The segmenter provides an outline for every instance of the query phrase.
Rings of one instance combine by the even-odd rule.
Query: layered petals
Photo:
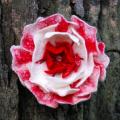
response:
[[[18,76],[21,82],[35,97],[40,104],[48,106],[54,108],[58,107],[59,104],[68,104],[73,105],[86,100],[90,99],[92,93],[97,92],[98,83],[99,79],[104,80],[106,76],[106,69],[109,63],[109,57],[105,53],[105,44],[102,42],[98,42],[96,36],[97,31],[95,27],[89,25],[78,17],[73,15],[71,18],[71,21],[66,20],[61,14],[55,14],[45,18],[41,17],[38,18],[35,23],[31,24],[25,26],[23,30],[23,35],[20,42],[20,45],[18,46],[13,45],[10,50],[12,55],[12,68]]]

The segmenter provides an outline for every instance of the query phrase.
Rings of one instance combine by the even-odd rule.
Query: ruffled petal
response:
[[[74,88],[70,88],[70,86],[68,86],[63,88],[57,89],[51,88],[51,91],[62,97],[64,97],[64,96],[72,94],[78,91],[79,90],[75,88],[74,90]]]
[[[43,29],[44,28],[55,24],[59,24],[59,27],[58,25],[59,28],[55,28],[58,30],[60,28],[60,25],[61,23],[67,25],[67,21],[65,19],[61,14],[57,13],[58,14],[54,14],[45,18],[41,19],[37,19],[35,26],[36,27],[38,28],[36,29]],[[66,29],[65,27],[67,26],[63,27]]]
[[[31,75],[29,69],[26,67],[22,67],[13,71],[15,71],[15,72],[18,76],[21,83],[21,84],[25,86],[25,83],[24,85],[25,81],[29,81]]]
[[[32,54],[28,51],[19,46],[15,46],[13,45],[10,50],[12,54],[13,59],[12,62],[12,67],[13,69],[17,67],[20,67],[27,64],[28,63],[32,61]]]
[[[100,68],[98,67],[94,67],[93,73],[91,74],[81,86],[79,86],[79,92],[75,93],[75,95],[80,96],[84,96],[92,93],[93,92],[97,91],[99,76],[100,78]],[[76,86],[78,85],[74,86],[74,89]]]
[[[103,81],[105,80],[106,76],[106,71],[105,67],[101,67],[100,65],[100,80]]]
[[[50,32],[46,33],[45,37],[48,39],[55,39],[53,40],[52,41],[56,42],[54,41],[58,42],[56,41],[61,42],[72,42],[72,41],[79,45],[79,39],[73,35],[69,33],[65,32]],[[54,43],[53,42],[53,44],[54,44]]]
[[[18,69],[16,72],[21,80],[24,81],[26,81],[30,79],[30,71],[27,69]]]
[[[103,42],[99,42],[98,45],[99,50],[101,54],[104,54],[105,50],[105,44]]]
[[[72,95],[68,95],[64,97],[61,97],[57,95],[54,95],[54,98],[58,103],[63,104],[69,104],[73,105],[86,100],[90,99],[91,95],[92,94],[89,94],[85,96],[78,96]]]
[[[26,49],[32,52],[33,52],[33,51],[35,47],[33,37],[30,33],[25,33],[27,34],[24,34],[21,40],[21,46]]]
[[[71,28],[72,34],[78,38],[79,40],[79,44],[75,44],[74,42],[73,46],[73,50],[75,54],[76,53],[85,61],[87,61],[87,54],[88,56],[87,51],[85,44],[85,41],[83,37],[81,36],[80,35],[74,28]]]
[[[97,65],[103,65],[106,69],[110,61],[109,57],[104,53],[103,54],[99,54],[95,56],[94,55],[94,60]]]
[[[95,65],[98,66],[99,66],[100,70],[100,80],[103,80],[101,81],[105,80],[106,76],[106,69],[110,61],[109,57],[104,53],[102,54],[100,54],[94,57]]]
[[[66,20],[62,15],[61,18],[61,19],[58,25],[55,29],[56,32],[67,32],[68,30],[69,25],[70,27],[70,22]]]
[[[55,24],[56,25],[52,25],[43,29],[38,31],[34,33],[34,40],[35,48],[33,54],[33,62],[35,62],[39,60],[41,57],[42,59],[42,55],[44,52],[45,46],[48,41],[48,40],[45,35],[46,35],[46,33],[55,31],[55,29],[57,25]]]
[[[96,66],[99,66],[100,70],[100,80],[102,80],[103,81],[106,77],[106,69],[110,61],[109,57],[105,54],[105,44],[103,42],[99,42],[98,45],[98,54],[94,55],[94,61]]]
[[[28,81],[27,82],[26,80],[25,85],[32,93],[36,98],[39,103],[53,108],[57,108],[58,107],[58,103],[56,102],[52,93],[46,93],[42,91],[40,87]]]
[[[73,15],[71,18],[72,21],[78,24],[73,26],[74,28],[74,30],[75,28],[77,32],[84,38],[86,46],[88,53],[92,52],[96,53],[97,51],[97,45],[96,41],[97,43],[96,37],[96,33],[97,31],[95,27],[89,25],[79,18],[77,16]]]

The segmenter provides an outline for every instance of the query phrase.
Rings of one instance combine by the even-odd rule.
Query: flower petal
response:
[[[83,58],[84,61],[88,60],[87,59],[87,50],[85,44],[84,38],[78,34],[76,30],[73,28],[71,28],[72,32],[72,34],[76,36],[79,40],[80,45],[79,43],[79,45],[74,43],[73,45],[73,49],[74,53],[76,53],[82,58]]]
[[[90,99],[91,95],[90,94],[85,96],[81,96],[77,97],[79,96],[70,95],[64,96],[66,97],[61,97],[57,95],[54,95],[54,98],[58,103],[63,104],[69,104],[73,105],[86,100]]]
[[[72,94],[78,91],[78,89],[70,88],[70,86],[66,86],[68,87],[57,89],[51,88],[51,91],[62,97],[66,96],[67,95]]]
[[[105,51],[105,44],[103,42],[99,42],[98,45],[99,50],[101,53],[102,55]]]
[[[52,39],[54,39],[54,41],[57,41],[57,39],[60,41],[68,42],[72,41],[78,44],[79,44],[79,39],[75,36],[69,33],[65,32],[49,32],[45,34],[45,38]]]
[[[57,25],[52,25],[50,26],[45,28],[34,33],[34,40],[35,48],[33,54],[33,62],[35,62],[39,60],[40,60],[40,57],[41,59],[44,52],[45,46],[48,41],[45,36],[46,33],[55,31],[55,29]]]
[[[13,45],[10,50],[12,54],[13,58],[12,63],[13,70],[15,67],[21,67],[21,66],[26,64],[32,61],[32,54],[28,51],[19,46],[15,46]]]
[[[96,54],[97,50],[97,46],[96,41],[97,43],[96,37],[96,33],[97,31],[95,27],[89,25],[79,18],[77,16],[73,15],[71,18],[73,22],[77,23],[79,25],[75,25],[73,26],[82,37],[84,38],[86,46],[88,53],[93,52],[95,52]]]
[[[42,29],[49,26],[56,24],[60,22],[65,22],[65,20],[63,16],[61,14],[57,13],[58,14],[54,14],[50,16],[46,17],[42,19],[38,19],[36,22],[36,25],[35,25],[38,29]]]
[[[106,76],[106,71],[105,67],[100,67],[100,79],[101,81],[105,80]]]
[[[106,75],[106,69],[110,61],[109,57],[104,53],[105,49],[105,44],[103,42],[99,42],[98,45],[98,50],[99,50],[98,54],[94,55],[94,59],[95,65],[100,67],[100,80],[104,81],[103,80],[105,79]]]
[[[25,86],[25,83],[24,85],[25,81],[29,81],[31,75],[29,69],[27,67],[24,67],[14,70],[15,72],[18,76],[21,83],[21,84]]]
[[[27,81],[26,80],[25,85],[32,93],[36,98],[39,103],[50,107],[54,108],[58,107],[58,105],[56,101],[55,101],[53,97],[54,97],[53,94],[49,93],[45,93],[41,90],[39,86],[36,85],[31,83],[32,82]]]
[[[27,34],[24,34],[21,40],[21,46],[28,50],[33,51],[35,46],[34,44],[33,37],[30,33],[25,33]]]
[[[28,69],[20,69],[16,71],[20,79],[23,81],[29,80],[30,76],[30,73]]]
[[[100,75],[100,68],[98,67],[94,67],[93,74],[92,72],[91,76],[89,76],[85,82],[79,87],[79,92],[75,93],[75,95],[80,96],[84,96],[96,91],[97,91],[99,77]]]
[[[80,64],[82,64],[81,68],[82,70],[81,71],[76,74],[78,74],[76,80],[80,79],[80,81],[77,85],[77,87],[78,87],[84,83],[89,76],[93,73],[94,65],[93,55],[91,54],[89,54],[88,59],[86,63],[83,61],[84,62]]]

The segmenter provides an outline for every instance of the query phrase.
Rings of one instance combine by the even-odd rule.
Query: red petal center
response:
[[[79,67],[81,62],[80,61],[81,59],[79,55],[78,54],[74,54],[72,46],[73,45],[67,42],[56,42],[55,45],[53,45],[49,42],[47,42],[45,49],[45,51],[43,55],[42,59],[41,59],[35,63],[39,63],[46,62],[48,69],[49,70],[44,71],[48,74],[53,76],[57,74],[62,74],[62,78],[64,78],[70,75],[73,71],[76,72],[77,72],[77,71]]]

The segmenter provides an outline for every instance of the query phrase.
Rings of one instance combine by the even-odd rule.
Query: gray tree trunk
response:
[[[120,120],[120,0],[0,0],[0,120]],[[106,43],[106,53],[111,57],[111,62],[108,69],[106,81],[102,83],[99,83],[99,87],[98,92],[93,95],[91,100],[84,102],[78,104],[73,106],[67,105],[60,105],[58,109],[54,109],[43,106],[38,104],[36,100],[30,92],[20,84],[16,75],[12,72],[11,67],[11,56],[9,51],[11,44],[19,44],[22,31],[24,25],[31,23],[39,16],[47,16],[57,12],[61,13],[69,19],[72,13],[74,14],[85,20],[85,21],[98,28],[98,38],[102,40]]]

